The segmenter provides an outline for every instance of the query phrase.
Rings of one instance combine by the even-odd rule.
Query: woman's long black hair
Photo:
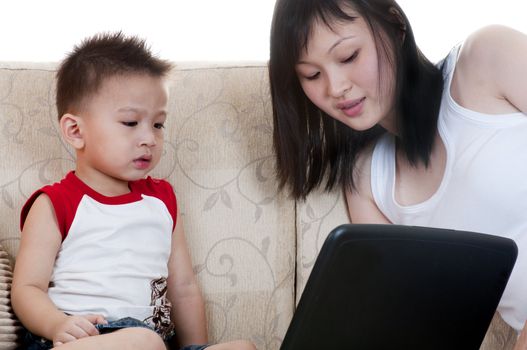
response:
[[[274,136],[274,147],[277,159],[277,174],[281,188],[287,187],[294,198],[304,198],[326,179],[325,190],[331,190],[337,183],[350,191],[354,188],[353,172],[357,155],[367,146],[376,140],[386,131],[378,125],[366,131],[356,131],[334,119],[319,109],[307,98],[300,85],[295,68],[301,54],[307,45],[314,22],[320,21],[330,27],[336,21],[352,21],[356,18],[344,10],[348,8],[365,20],[372,32],[379,57],[387,60],[395,72],[394,107],[397,120],[397,143],[404,151],[409,161],[415,165],[421,162],[428,164],[435,136],[443,86],[442,72],[421,53],[417,46],[408,20],[395,0],[277,0],[272,24],[269,69],[270,85],[273,109]]]

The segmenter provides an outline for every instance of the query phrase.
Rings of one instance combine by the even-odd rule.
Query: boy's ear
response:
[[[59,123],[61,131],[62,136],[66,142],[76,149],[78,150],[84,148],[84,141],[82,131],[82,118],[72,114],[66,112],[61,118]]]

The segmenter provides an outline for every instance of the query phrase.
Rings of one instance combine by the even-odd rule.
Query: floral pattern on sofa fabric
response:
[[[195,272],[201,284],[206,301],[210,337],[213,342],[240,338],[251,339],[259,349],[278,349],[294,309],[295,237],[294,202],[277,193],[271,142],[271,113],[265,65],[249,65],[245,67],[177,67],[169,77],[170,93],[169,116],[165,131],[165,149],[161,163],[152,175],[168,179],[174,186],[193,260]],[[74,166],[74,154],[59,137],[54,100],[54,65],[30,65],[6,64],[0,71],[0,208],[3,219],[0,231],[0,243],[6,247],[11,259],[15,258],[19,240],[19,211],[28,196],[40,186],[57,181]]]

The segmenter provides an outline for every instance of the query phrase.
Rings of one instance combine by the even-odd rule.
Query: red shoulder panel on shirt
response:
[[[66,177],[59,182],[49,185],[43,187],[31,195],[22,208],[20,220],[20,229],[22,230],[28,214],[35,200],[43,193],[49,197],[53,206],[60,232],[64,241],[74,218],[78,206],[84,193],[71,183],[71,172]]]
[[[149,176],[145,179],[140,180],[130,183],[132,190],[141,192],[143,194],[158,198],[165,204],[173,220],[173,229],[175,228],[177,215],[177,202],[175,194],[173,188],[170,183],[165,180],[153,178]]]

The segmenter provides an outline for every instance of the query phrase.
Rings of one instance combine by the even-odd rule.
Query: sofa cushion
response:
[[[19,335],[21,333],[22,329],[11,307],[10,298],[10,293],[12,278],[12,272],[11,263],[8,254],[0,244],[0,350],[15,349],[18,347]]]

